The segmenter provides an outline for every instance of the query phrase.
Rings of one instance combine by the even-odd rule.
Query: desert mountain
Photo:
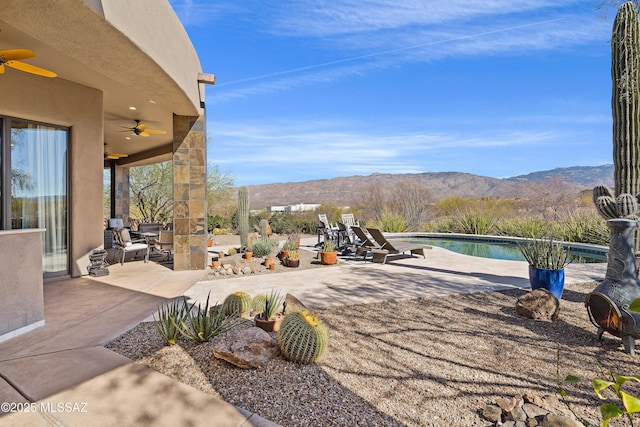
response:
[[[409,181],[420,183],[426,186],[435,200],[454,195],[472,198],[487,196],[492,197],[516,197],[530,191],[535,191],[535,184],[547,183],[553,186],[558,186],[557,190],[577,192],[601,184],[613,186],[613,164],[593,167],[580,167],[560,168],[501,179],[460,172],[433,172],[414,174],[374,174],[366,176],[352,176],[302,182],[278,183],[247,186],[250,196],[250,209],[262,209],[271,206],[307,203],[332,204],[340,206],[347,206],[357,204],[362,201],[362,194],[374,188],[390,191]]]

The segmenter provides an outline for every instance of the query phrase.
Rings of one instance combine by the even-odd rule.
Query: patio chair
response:
[[[358,256],[363,256],[363,259],[366,259],[367,253],[374,249],[379,250],[381,249],[380,245],[379,245],[370,239],[362,228],[358,226],[352,226],[351,229],[353,231],[356,238],[353,240],[352,245],[354,249],[354,258]]]
[[[162,252],[166,254],[165,258],[161,261],[168,261],[172,259],[173,251],[173,231],[159,230],[159,236],[155,243],[155,247]]]
[[[346,226],[347,230],[347,234],[352,241],[354,237],[354,233],[351,228],[354,226],[359,226],[359,225],[358,221],[356,221],[353,213],[349,213],[347,214],[343,214],[341,215],[342,221],[340,222]]]
[[[373,254],[373,262],[381,261],[384,265],[389,255],[399,255],[409,251],[411,255],[422,255],[426,260],[425,249],[432,249],[432,247],[427,245],[414,244],[405,242],[391,242],[385,238],[381,230],[374,228],[368,228],[367,230],[375,241],[381,248],[372,250]]]
[[[326,214],[318,214],[319,223],[317,232],[318,234],[318,242],[315,247],[322,246],[326,242],[330,240],[336,242],[336,235],[337,227],[332,226],[329,222]],[[320,240],[320,236],[323,236],[323,241]]]
[[[116,250],[120,251],[122,255],[121,260],[121,265],[124,264],[126,253],[131,252],[137,253],[142,250],[145,250],[144,262],[147,263],[149,258],[149,244],[147,244],[145,239],[140,239],[132,240],[128,229],[125,228],[113,229],[114,242]]]

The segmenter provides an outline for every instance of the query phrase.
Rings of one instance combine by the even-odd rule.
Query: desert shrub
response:
[[[317,234],[318,220],[316,219],[295,219],[295,225],[296,231],[300,233],[311,234]]]
[[[384,232],[403,232],[407,231],[408,225],[406,219],[401,214],[391,211],[387,210],[383,212],[379,222],[379,228]]]
[[[271,227],[273,232],[277,234],[288,234],[296,232],[296,226],[293,214],[287,213],[274,213],[269,220],[269,223]]]
[[[456,231],[462,233],[469,234],[484,235],[491,234],[494,232],[496,221],[492,212],[483,210],[473,209],[468,209],[458,213],[454,218],[456,225]]]
[[[449,233],[455,232],[456,224],[454,218],[450,217],[439,217],[423,225],[422,231],[426,232]]]
[[[551,227],[551,223],[539,218],[513,218],[500,221],[496,224],[496,230],[498,235],[532,238],[538,238],[546,236],[549,234]]]
[[[469,210],[477,207],[477,202],[473,199],[464,198],[460,196],[450,196],[443,199],[439,200],[435,203],[435,207],[438,215],[441,216],[450,216],[455,215],[459,212]]]
[[[232,228],[232,223],[231,218],[226,218],[219,215],[207,216],[207,225],[209,232],[217,228],[221,229],[228,228]]]
[[[569,212],[563,215],[562,219],[554,223],[554,234],[564,240],[572,242],[596,244],[605,246],[609,244],[610,232],[605,220],[594,212],[582,212]]]

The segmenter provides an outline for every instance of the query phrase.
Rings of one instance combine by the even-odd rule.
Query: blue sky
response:
[[[501,178],[561,167],[612,164],[611,121],[610,35],[615,9],[609,9],[606,18],[595,8],[599,1],[539,0],[444,0],[282,0],[275,2],[248,0],[170,0],[199,54],[204,72],[216,74],[217,84],[206,88],[209,162],[234,175],[237,185],[303,181],[353,175],[458,171]]]

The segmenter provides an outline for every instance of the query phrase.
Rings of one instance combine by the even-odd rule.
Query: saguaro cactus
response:
[[[248,189],[243,186],[238,189],[238,226],[240,237],[242,247],[246,247],[248,243],[249,221]]]
[[[640,192],[640,93],[640,24],[638,20],[638,15],[633,2],[626,2],[619,8],[614,22],[611,41],[612,49],[612,104],[613,126],[613,152],[615,183],[615,195],[627,194],[636,195]]]
[[[613,127],[613,149],[615,192],[611,193],[605,186],[599,186],[594,189],[593,198],[599,213],[606,219],[621,218],[638,219],[638,204],[640,189],[640,22],[633,2],[626,2],[619,8],[613,26],[611,42],[612,50],[612,105]],[[636,231],[634,242],[636,252],[640,251],[640,238]]]

